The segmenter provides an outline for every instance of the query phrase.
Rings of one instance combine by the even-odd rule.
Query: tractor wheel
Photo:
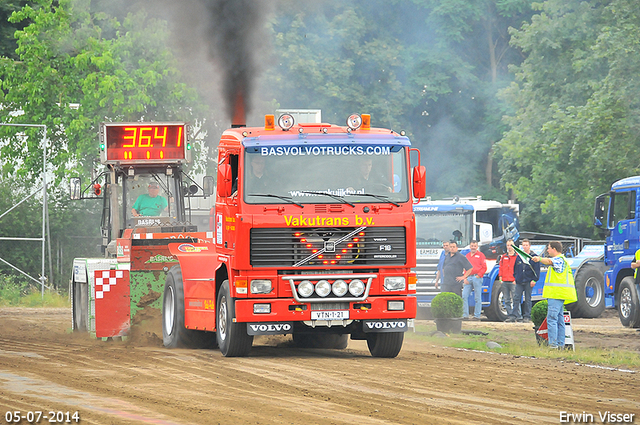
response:
[[[235,318],[235,300],[231,298],[230,293],[228,280],[225,280],[222,284],[219,291],[216,305],[217,313],[217,330],[216,332],[217,342],[221,352],[225,357],[240,357],[247,356],[252,347],[253,339],[253,335],[247,335],[246,323],[236,323],[232,320]]]
[[[605,308],[604,283],[604,276],[602,272],[592,265],[587,264],[576,273],[575,280],[575,285],[577,293],[577,302],[567,305],[567,309],[572,312],[572,317],[581,318],[595,318],[600,316]]]
[[[372,356],[374,357],[393,358],[397,356],[402,348],[404,336],[404,332],[383,332],[381,333],[371,333],[367,334],[367,345]]]
[[[293,336],[293,340],[295,345],[300,348],[311,348],[334,349],[344,349],[348,346],[349,334],[319,334],[295,333]]]
[[[631,276],[625,278],[621,281],[618,296],[618,309],[620,321],[625,327],[636,328],[640,327],[640,307],[637,289],[636,290],[635,279]]]
[[[489,320],[494,321],[504,322],[508,316],[506,308],[504,302],[504,298],[502,285],[501,281],[496,280],[493,284],[492,289],[491,298],[491,302],[490,306],[484,308],[485,314]]]
[[[169,271],[166,278],[163,298],[162,311],[163,343],[165,347],[172,348],[215,348],[215,339],[213,333],[187,329],[184,323],[185,310],[184,307],[184,292],[182,276],[180,266],[174,266]]]

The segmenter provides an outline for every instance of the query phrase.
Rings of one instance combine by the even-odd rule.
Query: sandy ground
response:
[[[44,412],[39,423],[48,423],[52,412],[78,413],[81,424],[475,424],[557,424],[569,414],[593,415],[593,423],[602,423],[599,413],[634,414],[633,423],[640,423],[640,373],[591,367],[557,360],[528,358],[437,347],[409,334],[397,359],[371,358],[364,342],[351,340],[346,350],[308,350],[292,348],[287,337],[257,339],[249,358],[225,358],[216,350],[169,350],[162,347],[160,339],[151,332],[142,332],[126,341],[95,341],[84,334],[70,333],[70,312],[65,309],[0,309],[0,423],[6,420],[8,411]],[[603,319],[574,321],[576,341],[583,346],[621,347],[640,351],[640,332],[622,327],[612,313]],[[521,326],[528,333],[531,325],[470,323],[464,328],[481,327]]]

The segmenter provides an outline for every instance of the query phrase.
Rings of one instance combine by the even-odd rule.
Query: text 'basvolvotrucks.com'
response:
[[[405,330],[416,313],[415,284],[415,220],[411,204],[425,195],[425,170],[419,163],[419,152],[411,148],[408,138],[391,130],[371,128],[369,116],[353,114],[345,127],[321,123],[295,124],[291,115],[280,116],[276,127],[274,115],[266,115],[264,127],[236,127],[224,132],[218,145],[217,176],[211,231],[203,234],[156,235],[152,232],[145,232],[145,239],[164,247],[162,268],[152,275],[164,278],[164,286],[156,301],[161,304],[163,342],[166,347],[193,347],[217,345],[224,356],[243,356],[249,353],[255,335],[292,334],[295,345],[304,347],[345,348],[349,338],[366,340],[371,354],[378,357],[395,357],[401,349]],[[134,273],[136,257],[129,242],[140,232],[136,226],[123,230],[122,251],[130,254],[117,257],[116,269]],[[93,270],[93,280],[104,271]],[[411,168],[411,158],[418,160]]]

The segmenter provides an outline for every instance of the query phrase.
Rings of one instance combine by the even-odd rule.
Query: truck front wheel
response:
[[[397,356],[402,348],[404,336],[404,332],[384,332],[380,333],[367,333],[367,345],[372,356],[374,357],[393,358]]]
[[[595,318],[601,315],[605,308],[604,283],[604,274],[592,265],[587,264],[576,273],[575,280],[575,285],[577,293],[577,302],[568,305],[567,308],[571,312],[573,317],[580,318]]]
[[[246,323],[236,323],[232,320],[235,318],[235,301],[230,297],[229,283],[226,279],[222,284],[218,293],[216,309],[217,309],[217,327],[216,334],[218,345],[223,356],[228,357],[240,357],[247,356],[252,346],[253,340],[253,336],[247,334],[246,327]]]
[[[508,316],[506,308],[504,304],[504,299],[502,283],[503,282],[495,280],[492,287],[491,298],[491,302],[490,306],[484,308],[485,314],[489,320],[493,321],[497,321],[504,322]]]
[[[627,327],[634,328],[640,327],[640,306],[634,278],[630,276],[623,279],[620,284],[618,300],[618,307],[619,317],[622,324]]]

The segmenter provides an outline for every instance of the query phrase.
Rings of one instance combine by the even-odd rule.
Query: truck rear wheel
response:
[[[215,339],[212,333],[202,331],[192,330],[185,328],[184,319],[184,292],[182,275],[180,266],[174,266],[168,271],[166,279],[163,297],[162,312],[163,342],[164,346],[170,348],[213,348],[215,345]]]
[[[397,356],[402,348],[404,336],[404,332],[383,332],[381,333],[371,333],[367,334],[367,345],[372,356],[374,357],[393,358]]]
[[[247,356],[252,346],[253,340],[253,336],[247,334],[246,323],[236,323],[232,320],[235,318],[235,301],[230,297],[229,283],[226,279],[222,284],[218,294],[216,308],[217,327],[216,336],[217,342],[221,352],[225,357],[238,357]]]
[[[575,280],[575,284],[578,300],[574,303],[567,305],[567,309],[572,312],[572,317],[581,318],[595,318],[600,316],[605,308],[604,285],[604,276],[602,272],[592,265],[587,264],[576,273]]]
[[[620,321],[625,327],[636,328],[640,327],[640,306],[634,278],[635,277],[629,276],[623,279],[620,284],[618,299],[618,309]]]
[[[493,284],[492,289],[491,298],[491,302],[490,306],[484,308],[485,314],[489,320],[493,321],[497,321],[504,322],[508,316],[506,308],[504,304],[504,297],[503,293],[502,282],[496,280]]]

